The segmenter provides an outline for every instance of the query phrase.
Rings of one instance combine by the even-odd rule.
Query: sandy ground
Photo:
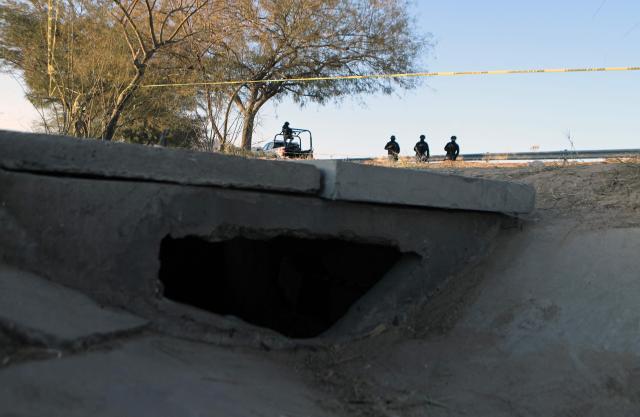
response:
[[[426,168],[464,175],[519,181],[532,184],[538,192],[537,209],[521,226],[506,231],[490,257],[450,280],[427,306],[417,306],[409,321],[365,339],[331,347],[325,351],[297,354],[298,366],[308,369],[314,384],[342,401],[336,412],[356,416],[551,416],[555,417],[640,416],[640,163],[617,163],[576,165],[494,166],[486,164],[435,164]]]

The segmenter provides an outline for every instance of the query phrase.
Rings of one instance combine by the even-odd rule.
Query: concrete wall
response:
[[[212,241],[226,240],[237,236],[260,239],[282,236],[295,236],[309,238],[332,238],[394,246],[408,256],[336,326],[340,334],[364,332],[402,313],[396,310],[413,298],[423,297],[440,282],[463,268],[470,260],[487,252],[505,217],[496,213],[426,208],[330,200],[309,193],[309,185],[296,192],[294,185],[283,192],[210,185],[178,185],[162,180],[94,175],[90,177],[48,169],[45,162],[40,169],[21,169],[16,157],[12,164],[5,153],[0,159],[0,262],[37,273],[49,279],[80,290],[102,303],[122,307],[153,320],[164,314],[166,303],[162,298],[158,279],[160,242],[168,235],[175,237],[195,236]],[[229,326],[227,321],[201,315],[202,322],[217,328]],[[37,159],[37,155],[23,151],[23,158]],[[288,170],[299,165],[281,163]],[[74,147],[83,147],[84,143],[73,143]]]

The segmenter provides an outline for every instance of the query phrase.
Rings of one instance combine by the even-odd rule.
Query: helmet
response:
[[[423,140],[427,139],[426,138],[425,135],[420,135],[420,139]]]
[[[289,122],[288,121],[284,123],[285,126],[289,126]]]
[[[392,135],[390,139],[392,140],[390,141],[395,141],[396,139],[395,135]]]

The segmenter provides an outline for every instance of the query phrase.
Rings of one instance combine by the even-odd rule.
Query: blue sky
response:
[[[426,134],[433,152],[440,151],[449,136],[457,135],[463,152],[527,151],[536,144],[543,150],[562,150],[570,146],[565,134],[569,129],[577,149],[640,148],[640,72],[614,73],[509,75],[426,79],[417,89],[391,96],[371,96],[345,100],[338,106],[307,106],[301,109],[288,101],[263,108],[255,137],[257,141],[271,137],[287,119],[293,126],[312,129],[317,156],[374,156],[384,154],[383,145],[392,133],[398,137],[403,154],[409,154],[420,133]],[[620,66],[640,66],[640,0],[616,0],[460,1],[443,1],[416,1],[413,6],[416,22],[422,31],[432,33],[437,44],[433,52],[422,58],[422,69],[433,71]],[[0,128],[28,130],[35,114],[21,97],[23,93],[14,81],[3,75],[0,79]]]

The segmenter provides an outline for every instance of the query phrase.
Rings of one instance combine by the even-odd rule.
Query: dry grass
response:
[[[478,169],[500,169],[515,168],[538,167],[562,167],[586,165],[593,164],[589,162],[561,161],[556,161],[512,162],[504,163],[492,162],[498,159],[489,161],[466,161],[462,160],[452,161],[442,161],[418,162],[415,158],[409,157],[404,157],[396,161],[390,161],[386,158],[379,158],[364,162],[363,163],[367,165],[371,165],[407,169],[422,169],[445,170],[460,170],[477,168]]]
[[[228,145],[221,148],[217,153],[235,156],[252,159],[278,159],[278,156],[274,153],[269,153],[261,152],[250,150],[243,149],[243,148],[231,145]]]
[[[634,167],[634,166],[640,169],[640,155],[625,158],[606,159],[605,163],[616,163],[630,166]]]
[[[321,351],[305,357],[304,362],[306,368],[312,372],[315,380],[329,395],[336,399],[336,411],[341,411],[348,415],[359,417],[382,417],[400,415],[411,410],[433,408],[449,409],[448,404],[432,399],[419,389],[411,390],[380,385],[366,376],[361,369],[366,362],[371,342],[368,337],[345,345],[332,345]],[[379,334],[371,337],[376,338]]]
[[[627,158],[618,158],[595,162],[556,161],[550,162],[536,161],[532,163],[523,162],[503,163],[476,161],[440,161],[433,163],[421,163],[412,158],[402,158],[396,162],[380,159],[366,162],[366,164],[407,169],[428,169],[439,173],[527,183],[533,186],[537,193],[537,216],[565,217],[570,216],[584,218],[585,224],[598,225],[637,225],[640,221],[640,155]]]

